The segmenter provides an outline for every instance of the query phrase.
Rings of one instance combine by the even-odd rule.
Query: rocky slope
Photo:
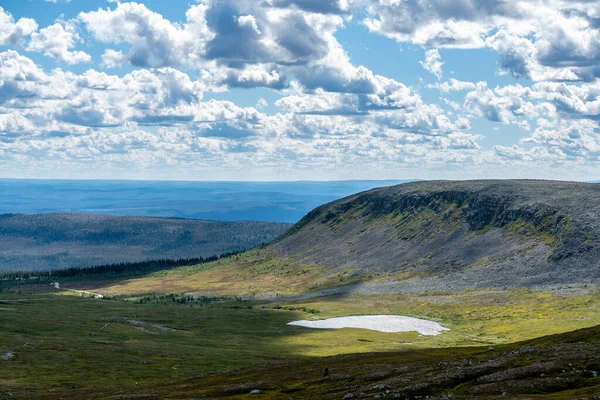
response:
[[[362,283],[352,289],[358,291],[376,292],[456,290],[487,287],[532,287],[577,284],[600,284],[600,185],[566,182],[522,180],[507,181],[436,181],[411,183],[363,192],[320,207],[311,212],[282,237],[269,247],[282,257],[302,263],[326,267],[327,274],[337,274]]]

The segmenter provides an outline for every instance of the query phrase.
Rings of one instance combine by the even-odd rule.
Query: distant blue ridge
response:
[[[226,221],[236,221],[240,220],[295,223],[315,207],[355,193],[378,187],[395,185],[408,182],[404,180],[360,181],[333,181],[327,182],[309,181],[287,182],[204,182],[182,181],[118,181],[96,180],[34,180],[0,179],[0,214],[9,213],[31,214],[61,212],[123,216],[143,216],[166,217]]]

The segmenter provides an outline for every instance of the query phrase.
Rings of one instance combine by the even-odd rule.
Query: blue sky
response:
[[[600,5],[584,0],[272,0],[126,1],[86,0],[5,0],[0,6],[0,176],[15,178],[99,178],[209,180],[270,180],[536,178],[589,180],[598,179],[600,100]]]

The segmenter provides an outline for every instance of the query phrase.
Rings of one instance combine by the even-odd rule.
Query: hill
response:
[[[205,257],[248,249],[270,241],[289,228],[290,224],[261,222],[222,222],[176,219],[136,217],[123,217],[75,214],[5,214],[0,216],[0,270],[34,270],[92,266],[104,264],[143,261],[151,259],[171,259]]]
[[[595,285],[600,283],[600,186],[593,184],[547,181],[439,181],[410,183],[367,191],[318,207],[307,215],[284,235],[265,247],[222,262],[171,272],[160,277],[149,277],[117,285],[94,287],[110,293],[189,292],[216,292],[227,295],[294,296],[317,296],[343,293],[378,294],[444,292],[491,288],[556,288],[568,285]],[[189,277],[182,281],[181,273]]]
[[[328,267],[327,274],[344,273],[355,279],[369,275],[382,278],[394,277],[379,288],[390,291],[461,290],[471,288],[536,287],[552,285],[600,283],[600,185],[566,182],[522,180],[509,181],[441,181],[419,182],[368,191],[319,207],[308,214],[283,237],[269,247],[279,256],[306,264]]]

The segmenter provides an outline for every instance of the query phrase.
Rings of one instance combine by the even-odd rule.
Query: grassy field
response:
[[[337,331],[322,331],[322,341],[312,344],[304,328],[289,326],[285,323],[307,316],[303,313],[267,308],[244,309],[247,305],[237,302],[223,303],[207,307],[172,304],[136,304],[127,302],[52,295],[10,295],[2,294],[0,300],[0,355],[14,354],[6,360],[0,360],[1,375],[0,386],[3,390],[39,393],[54,389],[77,387],[122,387],[161,382],[195,376],[208,372],[235,368],[260,362],[301,357],[313,351],[314,346],[320,347],[324,355],[353,351],[394,350],[402,347],[397,343],[412,339],[414,334],[388,334],[356,330],[344,333]]]
[[[502,399],[506,398],[559,400],[582,399],[595,399],[600,393],[598,370],[600,366],[600,326],[564,334],[547,336],[529,341],[493,347],[467,347],[436,349],[419,349],[406,352],[357,354],[268,364],[159,385],[121,389],[100,394],[84,391],[68,394],[74,398],[88,399],[108,397],[117,398],[158,398],[181,399],[198,398],[221,399],[246,399],[250,398],[275,399],[333,400],[346,399],[449,399]],[[257,390],[261,395],[250,394]],[[60,398],[56,394],[51,399]]]
[[[208,263],[150,272],[129,279],[118,276],[60,277],[61,287],[98,292],[115,297],[107,299],[85,298],[74,292],[53,289],[49,284],[5,282],[0,300],[0,398],[6,393],[17,393],[24,397],[58,393],[68,390],[127,390],[138,386],[159,385],[210,373],[281,360],[311,360],[322,357],[373,352],[410,352],[433,349],[471,348],[475,346],[495,346],[600,325],[600,288],[583,286],[551,292],[528,290],[488,290],[412,295],[340,295],[293,301],[243,301],[230,296],[245,294],[266,295],[291,295],[353,283],[350,273],[344,271],[328,274],[320,268],[291,261],[284,262],[267,249],[257,249],[247,253]],[[451,329],[438,336],[421,336],[416,333],[383,333],[358,329],[330,330],[313,330],[285,325],[294,320],[369,314],[395,314],[434,320]],[[369,276],[369,280],[389,277]]]
[[[157,303],[139,304],[140,296],[124,296],[117,300],[81,298],[70,292],[40,293],[49,288],[37,287],[40,294],[28,295],[0,294],[0,356],[13,353],[7,360],[0,359],[0,391],[35,394],[82,387],[134,387],[193,377],[205,373],[247,366],[257,363],[276,360],[304,359],[350,353],[401,351],[460,346],[495,345],[598,325],[600,298],[597,289],[581,289],[559,293],[543,293],[531,291],[499,291],[465,292],[453,295],[435,294],[416,296],[359,296],[329,297],[299,302],[282,303],[218,299],[182,304],[158,298]],[[420,336],[415,333],[383,333],[357,329],[331,330],[313,330],[285,325],[294,320],[359,314],[397,314],[437,320],[452,330],[437,336]]]
[[[375,275],[365,276],[353,276],[349,270],[329,274],[325,268],[279,257],[269,248],[258,248],[238,255],[208,263],[182,267],[149,273],[144,276],[130,278],[126,277],[115,277],[111,279],[92,278],[88,277],[64,279],[60,282],[68,282],[70,286],[110,295],[160,293],[213,292],[228,296],[265,294],[276,295],[296,295],[320,289],[325,289],[379,278]],[[28,288],[21,288],[23,292],[28,292]]]
[[[435,320],[452,330],[436,337],[417,336],[412,344],[421,347],[438,347],[509,343],[594,326],[600,323],[600,292],[597,288],[589,289],[580,288],[572,291],[554,292],[542,292],[530,290],[497,290],[475,291],[447,294],[398,295],[382,296],[364,296],[356,295],[341,297],[324,298],[290,303],[289,306],[319,310],[318,318],[326,318],[345,315],[386,314],[403,315]]]

